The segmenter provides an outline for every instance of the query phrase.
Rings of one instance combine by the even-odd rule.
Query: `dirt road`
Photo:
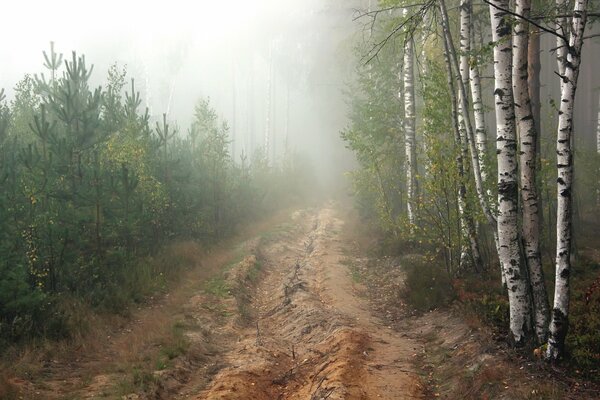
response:
[[[194,399],[295,400],[344,399],[585,399],[599,398],[596,391],[560,378],[560,374],[511,350],[482,325],[447,309],[411,316],[402,299],[404,273],[401,265],[411,262],[410,255],[388,260],[369,260],[348,238],[348,230],[332,203],[322,208],[297,211],[262,226],[222,249],[203,257],[202,264],[185,276],[185,284],[142,308],[127,322],[91,338],[95,346],[75,348],[67,342],[63,351],[29,361],[25,357],[11,369],[16,373],[6,376],[16,394],[10,399],[111,399],[130,400]]]
[[[423,398],[422,385],[413,368],[411,360],[421,345],[404,335],[394,331],[370,313],[367,301],[358,296],[346,265],[349,257],[340,236],[344,223],[336,217],[332,207],[312,212],[297,212],[293,218],[299,229],[293,234],[288,233],[265,245],[261,255],[265,268],[265,276],[257,289],[253,304],[255,308],[255,322],[241,333],[239,342],[225,356],[226,367],[216,375],[207,389],[194,398],[201,399],[406,399]]]

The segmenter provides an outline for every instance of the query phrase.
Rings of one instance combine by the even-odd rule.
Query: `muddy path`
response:
[[[265,244],[261,252],[265,270],[265,277],[257,288],[253,301],[254,314],[253,323],[242,331],[237,345],[224,355],[225,366],[213,379],[206,389],[194,397],[198,399],[406,399],[425,398],[422,384],[415,370],[412,359],[421,346],[417,341],[388,327],[370,312],[367,300],[358,294],[347,267],[344,244],[340,237],[344,223],[329,206],[317,211],[297,212],[293,219],[301,228],[298,233],[280,237],[275,241]]]

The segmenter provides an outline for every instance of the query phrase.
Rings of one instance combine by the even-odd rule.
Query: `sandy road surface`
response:
[[[422,385],[412,366],[411,360],[420,345],[406,335],[393,331],[369,312],[366,300],[357,295],[345,264],[350,256],[346,255],[340,234],[343,224],[332,208],[327,207],[316,211],[302,211],[294,215],[294,222],[300,225],[295,234],[284,235],[271,243],[267,243],[262,251],[266,274],[259,286],[253,300],[257,321],[242,331],[239,342],[224,356],[227,367],[221,370],[204,391],[196,395],[197,399],[406,399],[423,398]]]

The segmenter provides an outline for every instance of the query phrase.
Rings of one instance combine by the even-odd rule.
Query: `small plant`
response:
[[[404,294],[407,302],[418,311],[424,312],[448,305],[454,300],[455,296],[450,280],[443,266],[432,263],[428,263],[421,260],[411,260],[410,264],[402,265],[406,274]]]
[[[205,292],[219,298],[227,298],[230,294],[230,289],[227,285],[226,281],[222,275],[210,279],[206,284],[204,288]]]

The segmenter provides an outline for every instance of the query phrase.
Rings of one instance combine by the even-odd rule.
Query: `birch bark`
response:
[[[598,108],[597,119],[596,138],[596,142],[598,158],[600,158],[600,90],[598,93]],[[597,198],[596,200],[597,206],[600,206],[600,171],[598,171],[597,175],[598,173],[599,180],[597,183]]]
[[[450,90],[452,117],[454,136],[455,143],[459,150],[455,159],[460,180],[458,184],[458,195],[457,200],[459,211],[461,228],[464,233],[473,232],[473,235],[468,234],[466,235],[473,254],[478,250],[478,246],[475,234],[475,226],[472,218],[466,207],[466,196],[464,156],[462,140],[460,130],[460,120],[458,108],[456,90],[453,78],[452,64],[450,60],[450,48],[446,35],[444,38],[444,56],[448,72],[447,77],[448,86]],[[463,257],[461,253],[461,262]]]
[[[597,119],[596,138],[596,142],[598,158],[600,159],[600,90],[598,93],[598,108]],[[598,178],[596,194],[596,202],[597,206],[600,206],[600,169],[597,173]]]
[[[463,88],[468,84],[470,75],[469,60],[471,29],[471,23],[472,7],[471,0],[461,0],[460,7],[460,60],[459,69]],[[466,188],[463,183],[459,191],[459,210],[461,214],[461,221],[464,233],[467,238],[470,245],[473,264],[476,270],[480,270],[483,266],[477,238],[476,229],[471,212],[467,209],[466,194]],[[459,131],[459,144],[461,152],[461,177],[464,172],[464,160],[468,159],[468,136],[466,132],[466,114],[470,112],[469,108],[465,108],[464,104],[468,104],[468,94],[466,91],[458,90],[458,103],[457,108]],[[453,96],[456,91],[454,89]]]
[[[416,219],[416,157],[415,132],[416,127],[415,104],[414,73],[414,51],[412,38],[407,38],[405,43],[404,52],[403,78],[404,90],[404,131],[405,139],[406,171],[407,199],[407,211],[410,224],[414,226]]]
[[[540,230],[539,201],[537,182],[537,153],[538,133],[536,129],[529,92],[528,77],[528,59],[529,25],[526,20],[530,16],[531,0],[516,0],[515,12],[526,19],[516,18],[513,37],[513,68],[512,72],[516,119],[519,132],[520,152],[520,182],[522,213],[522,236],[526,266],[528,270],[531,288],[535,334],[540,344],[546,342],[549,313],[549,308],[542,267],[540,247]]]
[[[481,85],[481,80],[478,65],[473,59],[469,63],[470,90],[472,98],[474,118],[477,154],[479,159],[480,170],[481,178],[484,183],[488,182],[489,167],[487,157],[487,138],[485,124],[485,115],[482,96]],[[472,47],[475,43],[474,36],[474,30],[470,29],[470,43]],[[491,194],[488,190],[487,195],[491,198]]]
[[[512,68],[511,27],[508,13],[500,9],[508,10],[509,0],[491,0],[490,5],[490,14],[494,47],[493,51],[494,55],[495,107],[497,126],[497,137],[496,141],[498,166],[498,226],[499,258],[505,275],[508,291],[510,315],[510,328],[515,344],[519,345],[524,343],[529,333],[530,327],[530,309],[529,294],[525,271],[521,261],[519,244],[518,213],[518,169],[516,152],[517,148],[512,81]]]
[[[490,199],[486,195],[482,179],[478,153],[476,148],[470,113],[464,113],[463,118],[471,159],[471,164],[474,177],[477,195],[481,208],[493,232],[497,251],[499,252],[499,244],[497,236],[497,221],[492,208]],[[445,44],[450,67],[448,71],[450,75],[450,79],[455,79],[457,83],[458,89],[461,94],[460,99],[462,109],[468,110],[466,89],[460,71],[460,66],[457,57],[451,33],[448,15],[445,0],[440,0],[439,4],[442,20],[442,27],[444,32]],[[506,281],[504,274],[504,270],[501,268],[502,281],[504,285]]]
[[[475,142],[471,119],[469,113],[463,114],[464,126],[468,140],[469,150],[477,194],[478,199],[483,212],[489,224],[493,227],[493,231],[496,231],[496,227],[497,221],[489,201],[486,196],[481,175],[481,171],[478,154],[475,146]],[[451,34],[448,15],[445,0],[439,0],[439,6],[442,18],[442,25],[446,42],[447,40],[449,62],[454,70],[448,72],[452,73],[457,82],[458,89],[462,94],[459,100],[463,109],[468,109],[466,89],[460,74],[460,68]]]
[[[568,45],[562,42],[560,46],[565,48],[566,59],[559,59],[560,70],[565,71],[561,76],[561,97],[559,113],[557,145],[557,166],[558,170],[557,187],[557,220],[556,267],[554,299],[546,357],[551,360],[557,360],[563,355],[565,338],[568,330],[569,300],[570,283],[569,279],[571,267],[570,261],[572,242],[572,193],[573,171],[573,151],[572,146],[574,103],[580,64],[584,33],[587,20],[587,12],[588,0],[575,0]]]

